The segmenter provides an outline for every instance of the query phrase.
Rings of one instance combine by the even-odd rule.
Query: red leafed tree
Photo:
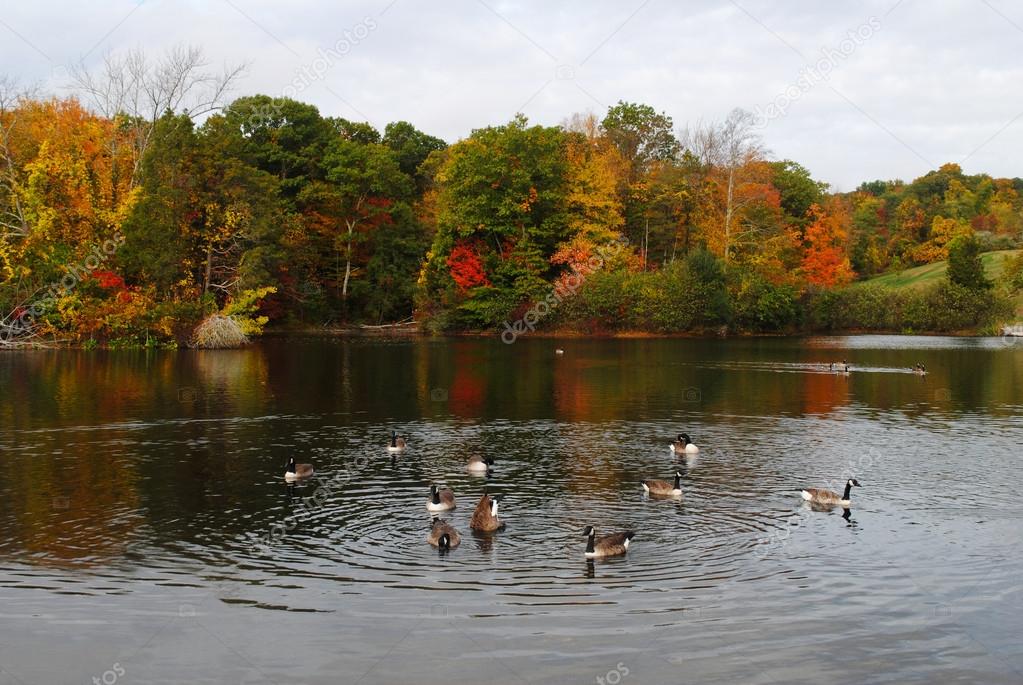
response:
[[[808,212],[811,222],[804,231],[804,254],[801,266],[801,271],[808,284],[826,288],[842,285],[852,281],[854,274],[844,246],[848,232],[843,219],[847,219],[847,215],[840,211],[828,211],[816,204],[812,204]]]
[[[464,244],[459,244],[453,248],[447,260],[451,276],[461,291],[465,291],[481,285],[491,285],[485,274],[481,258],[473,248]]]
[[[124,279],[120,275],[108,270],[97,270],[92,272],[92,276],[97,282],[100,287],[107,290],[124,290],[126,286]]]

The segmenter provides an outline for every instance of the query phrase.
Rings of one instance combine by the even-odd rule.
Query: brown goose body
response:
[[[673,483],[661,480],[646,480],[641,483],[646,493],[652,497],[665,497],[680,498],[682,494],[680,485],[681,473],[676,471],[675,478]]]
[[[484,493],[477,505],[472,515],[470,523],[470,528],[477,531],[488,532],[498,531],[504,528],[505,524],[501,522],[497,515],[498,503],[497,499],[489,496],[488,494]]]
[[[397,436],[395,432],[392,432],[391,440],[387,448],[389,452],[400,452],[405,450],[407,446],[405,438]]]
[[[806,488],[801,491],[801,495],[803,499],[808,501],[812,504],[849,507],[851,503],[851,488],[854,486],[860,487],[858,481],[854,479],[849,479],[846,484],[843,495],[829,489],[815,488]]]
[[[488,472],[495,462],[493,458],[486,458],[475,455],[469,459],[467,466],[468,470],[476,472]]]
[[[456,547],[460,544],[460,536],[456,529],[442,520],[435,520],[427,537],[428,543],[441,549],[452,549]]]
[[[685,433],[680,433],[675,441],[670,444],[670,450],[676,454],[689,454],[691,455],[699,453],[699,449],[692,441],[689,435]]]
[[[284,476],[286,480],[294,480],[307,478],[314,475],[314,469],[312,464],[297,464],[293,457],[289,459]]]
[[[632,530],[596,537],[593,527],[589,526],[585,531],[588,541],[585,556],[589,558],[597,558],[623,555],[627,552],[629,545],[635,534]]]
[[[445,511],[453,509],[456,507],[454,495],[450,489],[440,489],[435,485],[431,485],[430,496],[426,504],[428,511]]]

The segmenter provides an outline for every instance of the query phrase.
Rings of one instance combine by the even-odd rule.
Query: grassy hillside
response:
[[[913,288],[922,287],[944,278],[947,270],[947,261],[941,261],[875,277],[861,283],[868,284],[875,284],[897,289]],[[1002,274],[1005,262],[1011,257],[1017,254],[1020,250],[1004,250],[983,253],[981,257],[985,267],[985,272],[989,279],[995,280]],[[1016,313],[1016,321],[1023,321],[1023,292],[1015,297]]]
[[[945,276],[947,269],[947,261],[941,261],[875,277],[864,282],[864,283],[881,285],[894,288],[906,288],[922,286],[937,281]],[[988,278],[995,280],[1000,276],[1003,270],[1005,261],[1019,252],[1018,250],[1004,250],[984,253],[981,256]]]

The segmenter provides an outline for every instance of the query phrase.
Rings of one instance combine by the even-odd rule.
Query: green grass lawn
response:
[[[898,289],[922,286],[932,283],[944,277],[947,270],[947,261],[942,261],[878,276],[864,281],[865,284],[876,284]],[[1004,250],[984,253],[981,256],[988,278],[994,280],[1000,276],[1004,268],[1005,261],[1019,252],[1018,250]]]
[[[862,282],[860,284],[875,284],[896,289],[913,288],[925,286],[945,277],[947,269],[947,261],[942,261],[878,276]],[[1003,272],[1006,261],[1020,251],[1018,250],[1003,250],[983,253],[981,257],[987,277],[993,281],[999,278]],[[1017,322],[1023,322],[1023,293],[1019,293],[1014,298]]]

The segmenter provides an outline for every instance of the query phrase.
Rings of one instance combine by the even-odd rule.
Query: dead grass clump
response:
[[[249,343],[249,340],[238,323],[232,317],[219,314],[213,314],[202,321],[194,330],[192,342],[193,346],[202,349],[231,349],[241,347]]]

